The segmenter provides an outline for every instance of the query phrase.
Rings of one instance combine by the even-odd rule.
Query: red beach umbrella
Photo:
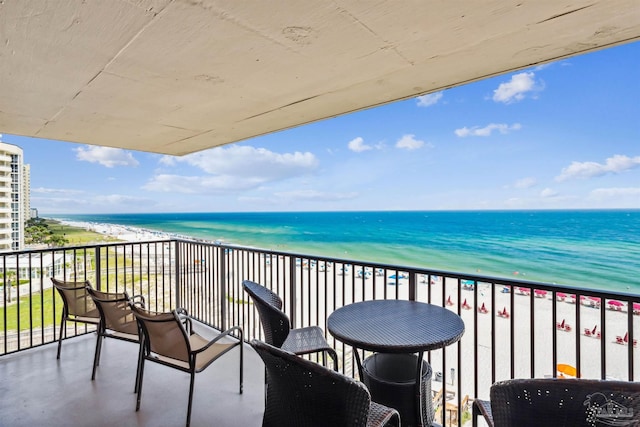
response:
[[[621,302],[617,300],[609,300],[608,303],[609,305],[617,307],[622,307],[624,304]]]

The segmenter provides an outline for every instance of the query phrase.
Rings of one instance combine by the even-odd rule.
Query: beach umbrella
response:
[[[608,303],[611,306],[618,307],[622,307],[624,304],[621,302],[617,300],[609,300]]]
[[[538,297],[542,297],[546,296],[547,292],[546,290],[539,289],[535,289],[534,292]]]
[[[399,280],[397,279],[403,279],[407,278],[403,275],[401,274],[399,275],[393,274],[389,276],[389,279],[392,279],[387,283],[391,285],[395,285],[399,284]]]
[[[577,372],[576,368],[570,365],[566,364],[558,364],[557,367],[557,371],[561,373],[562,374],[570,376],[575,377],[577,376]]]
[[[640,313],[640,303],[633,303],[633,310],[634,314]]]

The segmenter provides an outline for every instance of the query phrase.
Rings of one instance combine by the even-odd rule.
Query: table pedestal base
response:
[[[421,375],[419,387],[416,383],[416,375],[418,371],[418,356],[411,354],[394,354],[376,353],[363,360],[363,382],[368,387],[373,401],[397,409],[401,417],[401,423],[402,427],[413,426],[431,426],[434,418],[434,413],[431,392],[431,379],[432,371],[430,365],[422,359]]]

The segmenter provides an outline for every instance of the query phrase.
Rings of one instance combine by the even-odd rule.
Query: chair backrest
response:
[[[264,286],[248,280],[244,280],[243,285],[244,289],[251,297],[259,313],[260,321],[264,331],[266,342],[276,347],[280,348],[289,334],[290,328],[290,321],[286,314],[282,311],[282,301],[279,296]]]
[[[267,398],[262,426],[336,426],[353,427],[366,426],[370,403],[370,393],[363,384],[351,378],[327,368],[321,365],[257,340],[252,340],[251,344],[265,363],[267,379]]]
[[[129,304],[130,299],[127,293],[110,293],[98,291],[87,287],[88,294],[90,294],[98,309],[104,322],[104,328],[123,333],[134,335],[138,335],[138,324]]]
[[[99,312],[98,312],[95,304],[87,291],[87,287],[90,287],[90,281],[63,281],[53,278],[51,280],[54,287],[58,290],[63,302],[65,311],[67,315],[76,316],[92,317],[99,318]]]
[[[134,314],[143,332],[146,348],[152,352],[158,355],[185,362],[190,363],[190,356],[191,350],[188,335],[176,311],[160,313],[152,312],[130,304],[130,307]]]
[[[496,427],[507,426],[515,426],[519,427],[549,425],[571,427],[591,427],[607,425],[624,426],[640,425],[640,383],[620,381],[580,379],[516,379],[496,383],[491,387],[490,394],[492,415]]]

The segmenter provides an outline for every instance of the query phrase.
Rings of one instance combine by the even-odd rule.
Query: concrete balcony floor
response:
[[[96,337],[92,333],[63,341],[61,359],[56,361],[57,344],[52,344],[0,357],[0,425],[13,427],[68,426],[184,426],[186,422],[189,382],[189,374],[151,362],[146,363],[140,411],[135,412],[136,396],[133,392],[136,371],[137,345],[113,339],[106,339],[103,343],[102,354],[95,381],[90,381]],[[237,348],[217,360],[203,372],[196,374],[191,422],[191,426],[261,426],[264,403],[264,364],[250,346],[244,345],[244,394],[239,394],[239,357]]]

